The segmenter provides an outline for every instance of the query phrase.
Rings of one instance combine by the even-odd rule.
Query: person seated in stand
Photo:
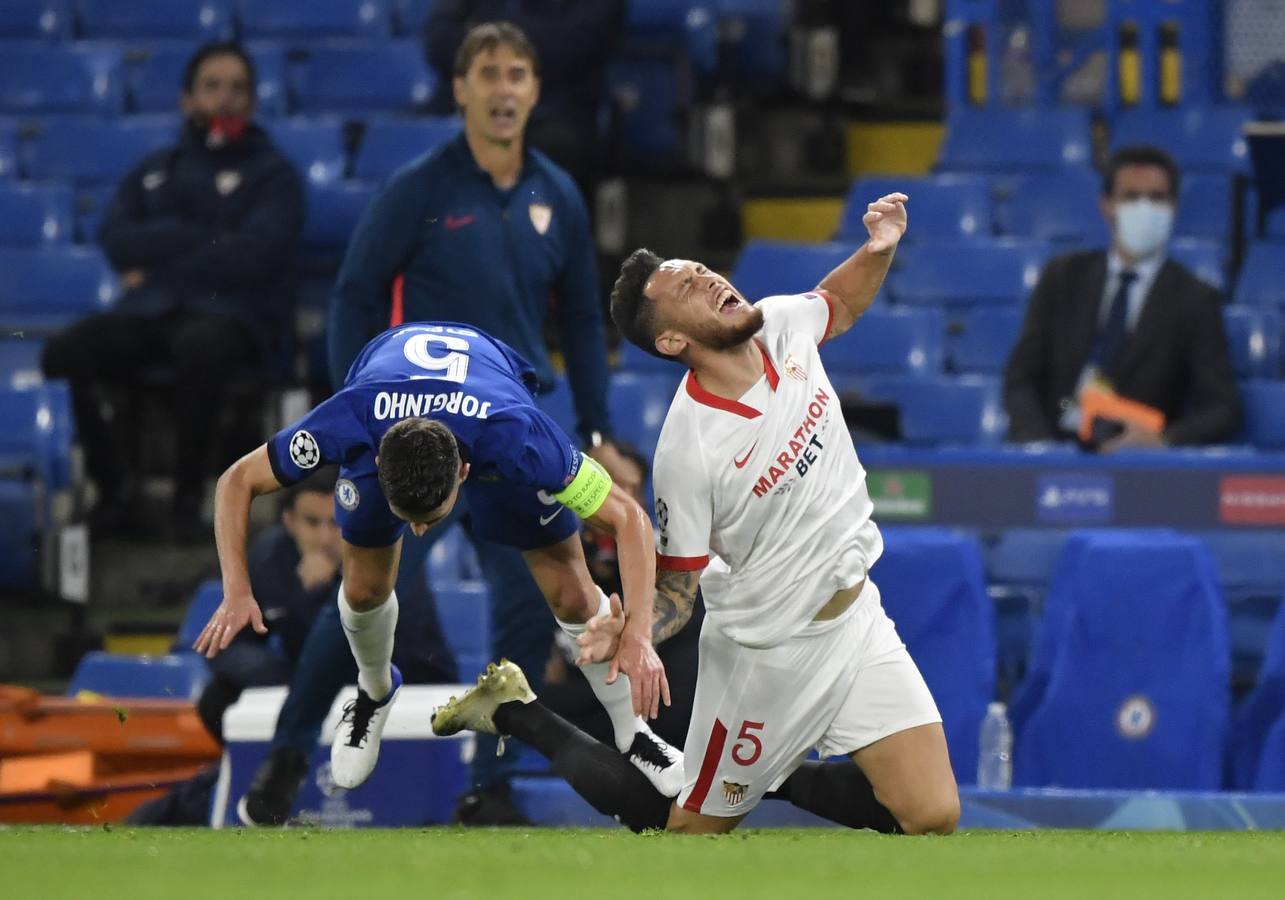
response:
[[[1064,440],[1080,435],[1087,444],[1104,452],[1133,448],[1210,444],[1229,440],[1240,425],[1240,403],[1225,337],[1220,294],[1167,255],[1179,183],[1178,167],[1165,151],[1148,145],[1117,149],[1106,165],[1099,208],[1110,226],[1112,242],[1108,250],[1079,251],[1049,261],[1030,297],[1020,335],[1004,370],[1004,399],[1009,418],[1009,440],[1017,442]],[[1082,409],[1092,394],[1121,410],[1082,424]]]

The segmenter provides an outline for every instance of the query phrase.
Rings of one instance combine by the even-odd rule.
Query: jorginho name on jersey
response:
[[[765,325],[755,338],[764,359],[765,376],[736,402],[709,394],[689,372],[671,404],[659,442],[654,466],[659,525],[659,566],[672,569],[705,569],[701,582],[709,617],[728,637],[748,647],[774,646],[799,632],[836,591],[858,584],[883,550],[881,537],[870,517],[873,508],[865,487],[865,476],[817,350],[829,329],[831,300],[822,291],[796,296],[771,297],[759,302]]]
[[[395,540],[403,524],[389,512],[378,485],[375,455],[385,433],[400,420],[418,416],[440,421],[455,434],[463,458],[472,465],[464,492],[477,496],[485,485],[525,487],[537,506],[536,491],[562,492],[583,472],[582,454],[560,427],[536,407],[529,386],[535,383],[534,369],[513,349],[478,330],[454,323],[417,323],[387,331],[370,342],[352,365],[343,388],[298,422],[281,431],[269,443],[269,458],[277,480],[291,485],[322,464],[340,464],[342,477],[352,482],[357,503],[337,511],[346,540],[364,546],[382,546]],[[518,546],[542,539],[533,534],[513,543]]]

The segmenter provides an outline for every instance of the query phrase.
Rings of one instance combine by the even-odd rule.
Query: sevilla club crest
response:
[[[550,205],[543,203],[531,203],[529,206],[529,215],[534,228],[540,235],[544,235],[550,226],[553,212]]]

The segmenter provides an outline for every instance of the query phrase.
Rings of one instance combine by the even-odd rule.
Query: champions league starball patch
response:
[[[309,432],[301,429],[292,436],[289,443],[289,450],[291,459],[300,469],[310,469],[316,467],[320,460],[320,451],[317,442]]]

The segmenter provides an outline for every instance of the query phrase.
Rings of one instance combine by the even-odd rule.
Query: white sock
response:
[[[365,612],[356,611],[349,604],[341,581],[338,593],[338,606],[342,625],[358,669],[358,685],[371,699],[382,700],[392,688],[391,663],[398,612],[398,600],[394,591],[381,606]]]
[[[584,664],[580,667],[595,695],[607,712],[612,722],[616,746],[622,752],[628,750],[637,732],[646,728],[645,721],[634,713],[633,709],[631,685],[628,676],[621,673],[613,685],[606,682],[609,666],[608,662]],[[583,634],[587,627],[587,623],[570,623],[558,620],[559,627],[574,639]],[[600,605],[595,617],[610,616],[610,599],[599,589]]]

